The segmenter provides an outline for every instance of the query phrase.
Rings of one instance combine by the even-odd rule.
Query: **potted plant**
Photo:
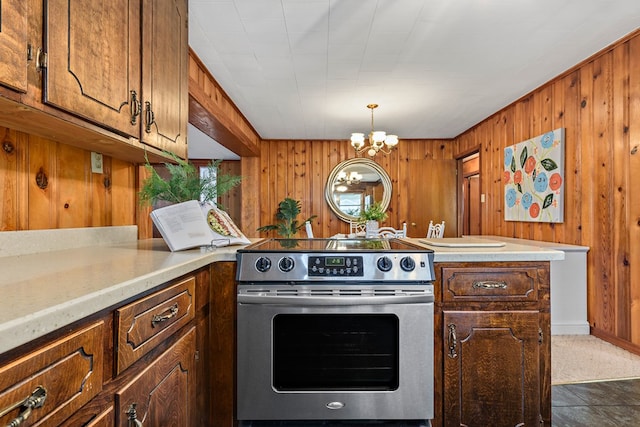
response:
[[[207,164],[207,173],[202,175],[197,167],[171,153],[167,153],[176,163],[164,163],[168,175],[165,179],[146,159],[145,169],[149,172],[149,177],[144,180],[139,195],[141,204],[147,204],[155,206],[158,202],[179,203],[191,200],[198,200],[202,203],[211,202],[218,206],[217,198],[226,193],[241,182],[243,177],[229,174],[220,174],[217,169],[222,160],[217,160]]]
[[[374,202],[367,207],[361,214],[359,218],[360,222],[365,222],[367,230],[375,230],[379,228],[379,222],[386,220],[388,216],[384,209],[382,207],[380,202]]]
[[[282,236],[289,239],[304,227],[306,221],[310,221],[317,217],[317,215],[313,215],[305,220],[298,222],[297,217],[301,211],[301,206],[300,202],[291,198],[286,198],[280,202],[276,214],[276,218],[280,222],[277,224],[271,224],[259,227],[256,231],[269,231],[276,230],[278,235]]]

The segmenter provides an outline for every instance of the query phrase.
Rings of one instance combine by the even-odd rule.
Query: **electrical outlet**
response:
[[[101,174],[103,173],[103,156],[101,153],[91,152],[91,165],[92,173],[96,173]]]
[[[481,203],[485,203],[485,194],[482,194],[481,193],[480,198]]]

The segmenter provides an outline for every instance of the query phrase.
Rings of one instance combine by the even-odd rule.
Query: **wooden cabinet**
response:
[[[0,425],[10,425],[15,420],[28,419],[29,425],[40,425],[55,426],[59,424],[92,399],[102,390],[103,372],[103,338],[105,331],[104,322],[95,322],[71,334],[55,340],[27,355],[0,367]]]
[[[196,338],[195,328],[192,327],[175,343],[149,364],[145,366],[132,380],[121,389],[117,391],[115,396],[117,420],[116,426],[123,427],[135,425],[134,420],[141,421],[141,425],[174,427],[195,426],[194,418],[195,414],[196,386],[195,368]]]
[[[126,427],[136,425],[134,419],[146,426],[183,427],[213,425],[211,402],[211,357],[213,353],[210,341],[210,268],[206,267],[163,285],[153,291],[119,306],[109,308],[53,333],[8,354],[0,355],[0,425],[5,426],[31,408],[27,425],[77,427]],[[223,281],[233,284],[233,276],[229,275]]]
[[[195,276],[191,276],[169,287],[116,310],[116,340],[117,344],[116,359],[116,372],[120,373],[165,339],[195,318]]]
[[[540,397],[538,313],[534,311],[508,312],[484,312],[444,311],[444,318],[444,406],[446,426],[501,426],[538,425],[540,416]]]
[[[107,2],[74,0],[48,0],[45,12],[45,41],[47,57],[43,97],[45,102],[124,135],[133,137],[150,146],[173,153],[183,158],[187,156],[188,83],[187,0],[146,0],[141,3],[121,0]]]
[[[140,129],[139,117],[133,113],[139,113],[137,102],[140,96],[140,3],[127,0],[114,0],[107,2],[75,0],[47,0],[45,11],[45,51],[47,55],[47,65],[45,71],[43,98],[45,102],[126,135],[138,137]]]
[[[188,27],[187,0],[142,0],[142,100],[143,128],[141,134],[141,141],[160,149],[171,152],[186,159],[187,151],[188,94]]]
[[[505,426],[550,424],[551,409],[550,392],[550,364],[549,267],[549,263],[518,262],[514,263],[474,263],[436,264],[436,290],[435,349],[436,377],[435,381],[436,415],[433,426]]]
[[[0,84],[21,92],[27,92],[27,65],[28,49],[27,4],[25,0],[5,0],[0,2],[0,59]]]

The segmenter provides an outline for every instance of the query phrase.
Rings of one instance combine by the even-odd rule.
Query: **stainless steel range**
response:
[[[271,239],[256,243],[238,251],[237,378],[237,418],[247,426],[259,420],[295,421],[295,425],[321,420],[412,420],[423,423],[433,417],[433,251],[396,239]]]

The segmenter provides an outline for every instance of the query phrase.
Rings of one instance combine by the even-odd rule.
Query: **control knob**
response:
[[[412,257],[407,256],[403,257],[400,261],[400,266],[402,270],[406,272],[410,272],[414,270],[415,268],[415,262]]]
[[[294,267],[294,262],[292,258],[288,257],[284,256],[286,257],[281,258],[279,262],[279,269],[283,272],[287,272],[291,271]]]
[[[392,262],[390,258],[386,256],[383,256],[377,260],[377,266],[379,270],[383,272],[387,272],[391,270],[392,266]]]
[[[256,269],[260,272],[264,272],[268,271],[271,267],[271,261],[269,258],[263,257],[259,257],[261,258],[258,258],[255,264]]]

